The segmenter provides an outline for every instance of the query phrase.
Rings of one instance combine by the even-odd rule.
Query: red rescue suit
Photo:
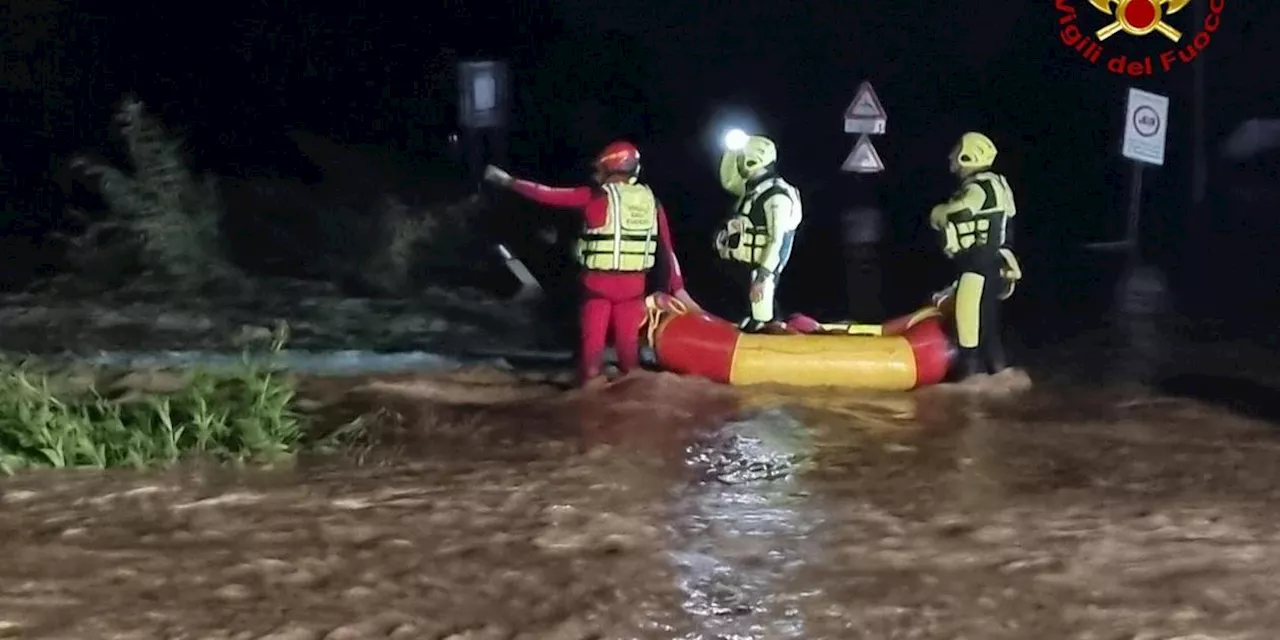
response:
[[[639,369],[639,334],[646,315],[645,299],[647,269],[632,264],[625,270],[594,268],[591,260],[584,258],[584,270],[581,276],[583,295],[580,311],[580,342],[579,379],[584,383],[600,376],[608,334],[611,330],[619,367],[625,373]],[[516,179],[509,185],[514,192],[543,205],[579,209],[583,217],[585,242],[590,231],[604,229],[624,215],[615,192],[618,185],[625,185],[632,189],[648,189],[621,182],[607,182],[603,185],[568,188],[553,188],[529,181]],[[669,267],[668,291],[674,295],[684,289],[682,273],[674,251],[666,214],[662,204],[652,199],[656,220],[656,251]]]

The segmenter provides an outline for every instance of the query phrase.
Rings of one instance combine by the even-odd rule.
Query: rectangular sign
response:
[[[1168,97],[1130,87],[1128,95],[1122,153],[1124,157],[1139,162],[1160,166],[1164,163],[1166,144],[1169,107],[1170,101]]]
[[[887,129],[887,119],[846,119],[844,125],[844,132],[851,133],[881,135],[885,133]]]
[[[505,62],[492,60],[460,62],[458,68],[459,92],[459,125],[465,129],[476,129],[502,127],[506,126],[508,116],[509,86],[508,69]]]

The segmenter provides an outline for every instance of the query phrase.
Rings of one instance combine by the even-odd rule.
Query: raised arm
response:
[[[968,184],[947,201],[934,207],[930,215],[930,224],[933,229],[943,232],[943,252],[949,257],[956,255],[962,249],[956,226],[946,224],[953,215],[970,213],[980,210],[985,202],[986,196],[984,190],[976,184]]]
[[[580,187],[562,188],[551,187],[527,180],[515,179],[510,185],[511,190],[524,197],[543,205],[568,208],[583,208],[593,199],[593,188],[584,186]]]
[[[941,231],[950,216],[965,211],[976,211],[981,209],[985,199],[985,192],[976,184],[969,184],[957,192],[948,200],[934,207],[931,212],[929,222],[932,229]]]

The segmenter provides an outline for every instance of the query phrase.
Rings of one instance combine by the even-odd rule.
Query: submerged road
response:
[[[563,393],[510,372],[413,374],[313,384],[306,393],[336,413],[383,409],[360,459],[305,459],[293,468],[251,473],[193,467],[152,474],[41,473],[4,481],[1,525],[0,636],[31,638],[331,638],[574,639],[600,638],[1065,639],[1274,638],[1280,619],[1279,436],[1266,421],[1158,393],[1106,392],[1047,383],[1022,396],[981,400],[943,390],[889,396],[750,388],[731,398],[723,388],[664,375],[643,375],[591,394]]]

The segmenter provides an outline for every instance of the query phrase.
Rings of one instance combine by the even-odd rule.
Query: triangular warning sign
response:
[[[885,170],[883,162],[868,136],[864,134],[860,136],[852,151],[841,166],[842,171],[858,173],[875,173]]]
[[[886,119],[888,115],[870,83],[864,81],[859,87],[854,99],[847,108],[844,117],[848,119]]]

